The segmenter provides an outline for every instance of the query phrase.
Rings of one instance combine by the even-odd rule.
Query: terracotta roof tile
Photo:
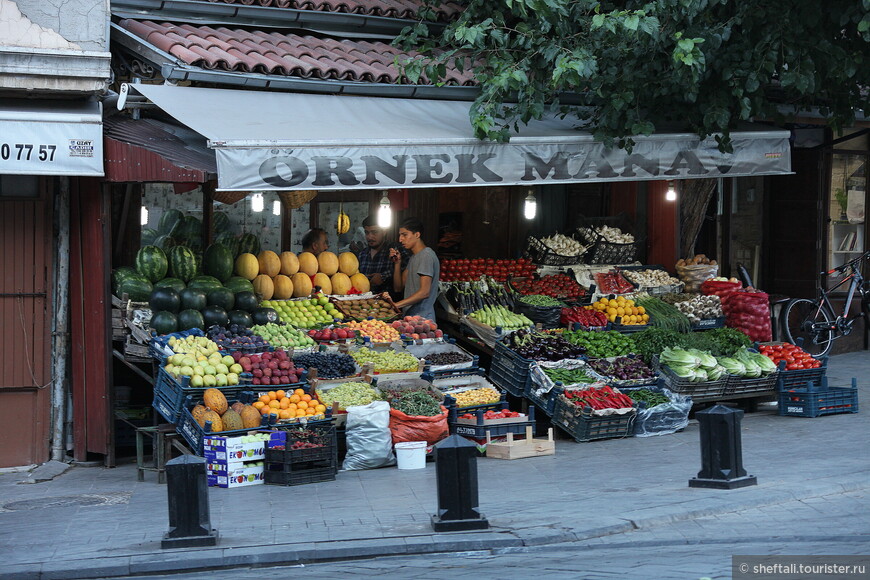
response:
[[[183,25],[126,19],[120,21],[119,25],[144,40],[171,54],[190,65],[216,70],[330,80],[369,82],[391,84],[399,81],[399,72],[393,63],[396,56],[416,56],[413,52],[405,53],[384,42],[326,38],[285,33],[203,26]],[[447,85],[474,85],[470,72],[460,73],[448,70]]]
[[[256,5],[271,7],[331,12],[347,13],[405,19],[414,19],[423,3],[419,0],[209,0],[209,1],[229,4]],[[456,16],[461,10],[460,4],[452,2],[442,2],[435,9],[440,20],[449,20]]]

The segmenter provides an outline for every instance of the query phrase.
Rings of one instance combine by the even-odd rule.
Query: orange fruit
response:
[[[296,388],[294,392],[295,395],[299,395],[300,397],[305,394],[304,389],[300,388]]]
[[[295,416],[295,413],[291,414],[291,412],[287,410],[281,410],[279,414],[279,418],[283,420],[285,419],[289,419]]]
[[[287,398],[284,398],[280,399],[279,404],[280,408],[285,410],[289,407],[290,403],[289,399]]]
[[[259,401],[254,402],[252,406],[259,410],[266,406],[266,403],[261,400],[257,400]]]
[[[301,394],[301,400],[306,402],[310,402],[312,399],[311,395],[307,394],[303,394],[302,396]]]
[[[308,416],[314,415],[316,411],[315,410],[314,408],[308,408],[306,411],[306,415],[310,415]]]
[[[287,409],[294,412],[297,410],[297,405],[294,403],[289,403]]]
[[[275,392],[278,400],[279,400],[283,399],[286,395],[285,391],[283,390],[279,390]]]
[[[297,404],[297,408],[300,409],[304,410],[308,408],[308,403],[305,401],[301,401]]]
[[[267,395],[271,401],[277,400],[277,393],[274,391],[269,391]]]
[[[271,400],[268,395],[263,395],[259,397],[258,402],[262,402],[265,404],[266,404]]]
[[[290,396],[289,399],[291,403],[296,403],[300,402],[301,399],[299,395],[297,394],[293,394],[295,395]]]
[[[322,404],[317,404],[315,407],[316,412],[319,413],[325,413],[326,409],[326,407]]]
[[[296,412],[296,417],[301,417],[306,416],[306,411],[301,409],[298,409]]]
[[[277,400],[273,400],[269,402],[268,406],[274,409],[276,409],[280,408],[280,404]]]
[[[260,409],[261,415],[267,415],[274,411],[274,409],[269,406],[264,406]]]

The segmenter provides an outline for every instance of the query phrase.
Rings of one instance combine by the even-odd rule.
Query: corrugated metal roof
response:
[[[218,173],[214,152],[208,148],[203,137],[189,129],[152,119],[135,120],[125,116],[115,115],[104,119],[105,155],[106,180],[114,182],[193,182],[202,183],[211,179]]]

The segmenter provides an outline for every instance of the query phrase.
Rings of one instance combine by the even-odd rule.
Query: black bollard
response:
[[[168,498],[169,522],[170,529],[163,537],[161,548],[170,548],[212,546],[216,545],[218,535],[216,530],[211,529],[205,459],[191,455],[183,455],[166,462],[166,471]]]
[[[431,517],[433,530],[439,532],[487,529],[489,524],[485,517],[478,511],[478,486],[476,462],[477,446],[459,435],[453,435],[436,444],[435,451],[438,504],[437,514]]]
[[[732,489],[758,484],[756,477],[748,474],[743,467],[740,425],[744,412],[718,404],[708,409],[696,413],[700,429],[702,468],[697,477],[689,480],[689,487]]]

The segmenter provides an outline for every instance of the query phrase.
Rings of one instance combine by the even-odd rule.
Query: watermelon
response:
[[[154,241],[153,245],[158,247],[166,251],[175,246],[178,245],[178,241],[174,237],[163,235],[159,235]]]
[[[202,236],[202,223],[198,218],[191,216],[186,216],[180,226],[180,231],[179,236],[187,240],[201,242]]]
[[[178,315],[178,330],[188,330],[194,328],[204,328],[204,322],[203,317],[199,310],[191,309],[184,309]]]
[[[184,217],[182,212],[177,209],[169,209],[164,212],[159,221],[157,230],[162,235],[172,236],[176,229],[180,224],[181,221]]]
[[[240,236],[238,243],[237,254],[248,253],[258,255],[260,251],[260,240],[254,235],[250,233],[245,233]]]
[[[212,217],[213,231],[225,233],[229,233],[229,230],[231,226],[230,221],[228,216],[225,212],[217,211],[219,212],[214,212]]]
[[[230,289],[233,293],[248,292],[254,292],[253,284],[248,280],[239,276],[233,276],[223,284],[225,287]]]
[[[249,328],[253,326],[253,321],[249,313],[241,310],[233,310],[228,313],[228,321],[230,325],[235,324],[245,328]]]
[[[137,274],[128,276],[119,284],[118,291],[119,296],[126,294],[131,301],[142,302],[148,301],[153,290],[153,285],[148,279],[143,276]]]
[[[256,296],[252,291],[246,291],[235,294],[235,307],[240,310],[245,311],[250,313],[257,309],[258,303]]]
[[[184,246],[175,246],[170,249],[168,253],[169,269],[170,273],[175,277],[187,282],[195,277],[196,267],[196,262],[194,252],[190,249]]]
[[[220,281],[211,276],[202,275],[194,278],[188,283],[188,287],[205,289],[207,293],[211,289],[223,287]]]
[[[153,285],[155,289],[160,288],[170,288],[174,289],[178,293],[179,293],[186,288],[186,285],[181,279],[169,277],[159,281]]]
[[[142,228],[140,235],[140,240],[142,245],[153,245],[155,241],[159,235],[156,229],[149,228]]]
[[[192,309],[198,311],[202,310],[207,307],[207,292],[203,289],[193,288],[189,287],[179,292],[180,300],[180,308],[183,310]]]
[[[111,278],[113,294],[120,295],[118,288],[123,280],[132,276],[140,276],[134,268],[127,266],[123,266],[113,271]]]
[[[155,246],[145,246],[140,249],[135,260],[136,270],[153,283],[165,278],[168,267],[168,262],[165,253],[159,248]]]
[[[207,275],[214,276],[222,282],[227,280],[233,275],[234,265],[234,258],[230,250],[225,246],[221,244],[212,244],[206,250],[203,256],[203,272]]]
[[[222,307],[212,305],[214,306],[208,306],[201,311],[203,318],[205,327],[208,328],[214,325],[217,325],[225,327],[228,325],[228,318],[227,313]]]
[[[214,306],[219,306],[226,311],[229,311],[233,309],[235,302],[234,294],[230,289],[221,287],[208,291],[207,302],[209,306],[216,305]]]
[[[166,311],[176,313],[180,310],[180,300],[179,293],[171,288],[155,288],[152,292],[149,299],[149,305],[152,311]]]
[[[273,308],[256,308],[251,314],[253,322],[257,325],[264,325],[270,323],[270,322],[275,323],[279,322],[279,315]]]
[[[240,254],[239,249],[239,238],[232,234],[231,232],[225,231],[216,236],[215,242],[223,245],[230,249],[234,259]],[[216,227],[214,231],[218,231]]]
[[[178,321],[176,316],[174,313],[165,311],[158,311],[153,314],[150,323],[151,327],[159,334],[165,334],[175,332],[178,330]]]

